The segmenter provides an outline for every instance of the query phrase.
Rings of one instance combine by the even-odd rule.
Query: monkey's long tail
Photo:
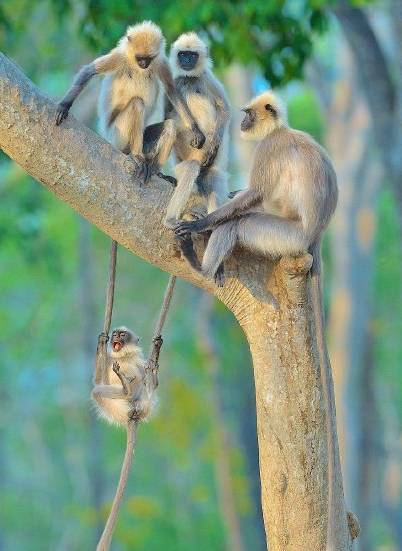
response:
[[[116,524],[118,515],[121,505],[130,470],[134,455],[138,422],[137,420],[129,420],[127,427],[127,440],[126,449],[120,475],[119,481],[114,498],[111,510],[102,535],[97,546],[96,551],[109,551],[113,534]]]
[[[336,472],[337,452],[335,449],[335,434],[336,428],[333,383],[330,362],[325,341],[323,309],[321,282],[321,243],[317,242],[312,248],[313,264],[311,270],[311,283],[313,308],[316,331],[317,344],[319,355],[321,379],[323,389],[326,408],[326,419],[328,458],[328,510],[327,533],[327,551],[336,551],[336,486],[337,482],[335,479]]]

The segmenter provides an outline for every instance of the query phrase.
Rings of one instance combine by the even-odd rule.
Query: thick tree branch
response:
[[[59,128],[54,125],[55,105],[38,90],[9,59],[0,54],[0,147],[30,174],[99,228],[138,256],[217,295],[234,314],[244,330],[249,342],[254,362],[262,492],[262,504],[266,528],[270,538],[270,551],[324,551],[327,520],[327,499],[328,491],[326,423],[311,304],[307,283],[307,274],[311,261],[309,255],[300,259],[285,259],[275,264],[254,255],[237,252],[227,267],[228,282],[222,290],[217,288],[189,268],[177,252],[172,234],[162,227],[161,222],[171,190],[165,182],[157,178],[142,188],[132,174],[134,163],[70,116]],[[346,551],[350,548],[341,483],[337,503],[338,551]],[[341,477],[340,471],[335,474],[338,483]]]

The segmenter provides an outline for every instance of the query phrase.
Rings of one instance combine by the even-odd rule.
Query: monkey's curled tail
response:
[[[127,482],[134,454],[138,422],[137,420],[129,420],[127,427],[127,439],[126,450],[121,470],[119,482],[117,487],[112,506],[108,519],[101,537],[97,546],[96,551],[109,551],[110,546],[118,515],[122,501],[123,495]]]
[[[316,329],[317,346],[319,354],[321,381],[323,389],[326,408],[326,419],[328,459],[328,510],[327,533],[327,551],[336,551],[336,521],[335,517],[336,511],[336,487],[337,481],[335,480],[337,459],[335,445],[336,420],[335,419],[334,394],[332,376],[330,362],[326,346],[325,340],[323,307],[321,283],[321,242],[319,241],[312,246],[311,252],[313,256],[313,262],[311,270],[311,282],[313,309]]]

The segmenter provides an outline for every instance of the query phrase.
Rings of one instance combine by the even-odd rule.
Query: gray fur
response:
[[[191,128],[179,112],[170,105],[167,109],[167,116],[175,118],[177,126],[177,134],[174,150],[179,163],[176,169],[178,183],[167,209],[165,224],[169,227],[176,223],[183,213],[190,197],[196,190],[196,182],[201,183],[207,201],[208,213],[222,205],[227,195],[226,173],[227,165],[227,152],[229,112],[229,106],[223,87],[210,70],[210,62],[205,45],[193,32],[180,36],[172,47],[171,56],[171,63],[176,74],[175,87],[178,95],[182,97],[187,110],[191,113],[206,138],[202,147],[197,150],[191,149],[189,141]],[[189,51],[193,51],[199,54],[197,62],[190,72],[183,70],[178,61],[178,52],[182,49]]]

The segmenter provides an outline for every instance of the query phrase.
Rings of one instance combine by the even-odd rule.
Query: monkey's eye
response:
[[[275,108],[270,104],[266,104],[265,107],[265,109],[269,112],[274,116],[278,115],[277,114],[277,112]]]

